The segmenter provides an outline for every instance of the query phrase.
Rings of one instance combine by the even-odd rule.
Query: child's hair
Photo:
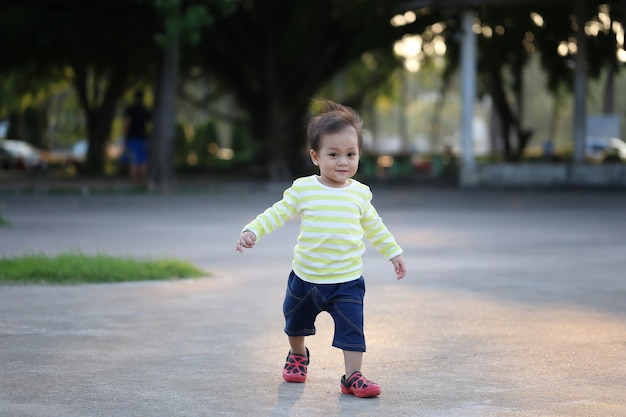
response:
[[[307,124],[307,135],[310,147],[314,151],[319,152],[321,137],[326,134],[339,132],[348,127],[352,126],[356,131],[358,138],[358,146],[360,151],[362,144],[362,120],[356,111],[350,107],[346,106],[327,100],[315,101],[323,109],[320,113],[312,117]]]

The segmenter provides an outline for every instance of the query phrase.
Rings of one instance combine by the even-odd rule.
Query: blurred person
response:
[[[152,117],[151,113],[144,104],[144,95],[141,90],[137,90],[134,94],[134,99],[133,104],[125,109],[124,116],[123,134],[125,141],[125,154],[128,160],[130,178],[133,185],[140,186],[146,185],[147,179],[148,145],[148,126]]]
[[[402,250],[384,224],[371,202],[372,197],[371,188],[351,178],[357,173],[362,144],[362,128],[360,116],[351,108],[329,101],[323,101],[323,111],[309,120],[307,127],[311,161],[319,168],[319,174],[296,179],[284,193],[283,198],[246,225],[236,243],[236,251],[243,253],[245,248],[250,249],[265,235],[279,228],[296,215],[301,215],[300,232],[297,241],[283,305],[283,310],[290,349],[282,373],[286,382],[302,382],[306,380],[310,355],[304,337],[315,334],[315,320],[320,311],[326,311],[333,317],[335,324],[333,346],[343,350],[345,370],[340,387],[342,392],[360,397],[373,397],[381,393],[379,384],[365,378],[361,372],[363,354],[366,348],[363,326],[363,304],[366,284],[362,275],[362,255],[365,251],[364,236],[393,266],[398,280],[404,278],[406,273]]]

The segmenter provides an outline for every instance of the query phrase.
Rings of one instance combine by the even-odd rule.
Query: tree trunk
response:
[[[307,114],[308,100],[302,101],[283,100],[277,96],[270,98],[261,98],[257,104],[252,101],[245,105],[249,108],[254,108],[258,110],[251,113],[250,127],[254,137],[263,139],[263,146],[255,158],[255,163],[267,174],[269,181],[285,181],[292,180],[295,174],[300,174],[309,168],[310,161],[306,152],[306,136],[305,127],[306,121],[302,116]]]
[[[294,170],[300,165],[298,148],[293,145],[295,141],[291,140],[290,136],[294,131],[291,127],[290,122],[285,115],[286,113],[277,109],[271,113],[267,121],[265,133],[266,142],[266,146],[269,151],[268,160],[268,173],[270,181],[287,181],[293,179]],[[275,107],[279,107],[278,103],[274,103]]]
[[[512,145],[510,139],[510,133],[513,116],[503,88],[501,75],[499,70],[495,68],[491,70],[491,91],[494,106],[499,119],[500,133],[503,143],[504,156],[506,160],[510,160],[513,158]]]
[[[560,111],[560,98],[555,96],[553,98],[553,102],[551,115],[549,127],[549,137],[548,139],[554,142],[556,138],[557,134],[558,126]]]
[[[490,121],[489,125],[490,135],[490,142],[492,154],[500,158],[504,156],[504,151],[503,146],[504,142],[501,135],[501,119],[499,115],[496,107],[492,102],[490,109]]]
[[[178,70],[179,51],[177,42],[172,42],[164,49],[162,62],[158,72],[155,99],[155,107],[153,113],[153,132],[150,167],[151,188],[159,189],[164,192],[169,192],[175,187],[174,156],[176,130],[175,95]]]
[[[104,175],[105,151],[106,144],[110,137],[112,124],[115,114],[115,105],[122,95],[126,86],[123,75],[117,73],[111,74],[99,74],[94,71],[90,72],[87,68],[78,67],[74,69],[75,75],[73,82],[78,94],[80,103],[86,115],[88,134],[88,147],[86,163],[83,169],[84,173],[90,175]],[[105,89],[100,87],[106,85]]]
[[[502,137],[504,142],[505,159],[513,161],[519,161],[527,144],[532,134],[532,130],[526,130],[522,128],[520,120],[520,115],[514,113],[507,99],[504,89],[502,77],[499,69],[494,68],[491,72],[492,80],[492,96],[497,113],[500,117]],[[522,88],[520,83],[520,88],[515,92],[519,107],[523,106],[523,101],[520,96]],[[511,138],[511,131],[513,128],[518,142],[514,145]]]
[[[85,165],[83,168],[83,173],[89,175],[100,175],[104,173],[104,165],[105,143],[111,130],[107,131],[101,128],[102,124],[101,117],[96,111],[89,111],[87,114],[87,127],[89,132],[88,145]]]
[[[398,130],[401,142],[401,152],[408,152],[409,144],[409,132],[407,113],[412,97],[409,97],[409,90],[408,86],[409,82],[407,72],[403,67],[400,72],[401,83],[400,100],[400,106],[398,114]]]

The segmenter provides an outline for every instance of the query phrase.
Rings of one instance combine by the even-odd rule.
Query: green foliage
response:
[[[479,38],[478,50],[479,56],[479,69],[483,75],[483,84],[490,81],[484,74],[490,68],[501,68],[508,67],[511,73],[523,67],[532,55],[537,54],[541,56],[541,64],[548,76],[546,80],[547,87],[554,92],[563,86],[573,89],[571,65],[573,54],[561,56],[557,51],[560,42],[576,38],[575,9],[575,2],[557,2],[551,1],[529,5],[524,3],[509,5],[498,5],[480,8],[478,15],[482,28],[488,28],[492,31],[488,37],[483,33]],[[614,33],[601,31],[595,36],[585,38],[588,45],[588,66],[589,76],[593,78],[599,77],[602,69],[608,65],[619,69],[616,63],[615,55],[617,42]],[[446,20],[446,29],[444,33],[448,47],[447,59],[450,64],[446,72],[447,77],[457,70],[460,62],[460,16],[451,15]],[[616,0],[606,1],[584,1],[584,21],[592,19],[602,5],[608,5],[609,14],[612,21],[623,21],[621,2]],[[538,13],[542,18],[544,24],[540,26],[531,21],[530,12]],[[513,85],[520,80],[512,79]],[[497,32],[497,28],[504,29]]]
[[[255,150],[257,149],[258,143],[253,142],[252,136],[246,125],[243,122],[239,121],[233,124],[232,139],[231,147],[234,153],[234,158],[237,163],[246,163],[252,161],[255,156]]]
[[[13,73],[21,74],[18,79],[27,85],[37,81],[45,81],[63,79],[72,84],[76,92],[88,128],[89,150],[85,168],[89,173],[101,174],[104,166],[104,144],[109,138],[118,100],[123,96],[124,92],[142,79],[151,77],[160,52],[154,40],[154,35],[160,27],[161,21],[152,3],[141,0],[109,0],[105,2],[91,2],[87,5],[83,0],[64,0],[58,4],[42,0],[27,1],[7,0],[0,4],[0,48],[2,55],[0,62],[0,74]]]
[[[252,140],[251,135],[245,123],[238,121],[233,121],[230,142],[231,157],[225,157],[220,155],[220,140],[215,121],[210,121],[197,127],[192,135],[186,134],[183,127],[180,123],[177,128],[175,159],[177,167],[187,171],[218,171],[223,172],[230,171],[253,160],[258,144]]]
[[[400,1],[348,1],[319,3],[312,1],[244,1],[229,17],[217,19],[206,31],[202,42],[194,52],[194,59],[232,92],[237,102],[248,114],[248,126],[254,140],[261,142],[266,158],[256,158],[266,164],[267,172],[285,176],[284,171],[273,167],[289,166],[294,171],[302,167],[302,152],[305,145],[304,132],[310,101],[339,73],[355,63],[362,68],[355,70],[359,75],[344,96],[324,97],[331,99],[340,99],[358,109],[365,99],[371,99],[382,80],[386,80],[393,66],[393,43],[405,33],[413,31],[421,32],[433,19],[428,16],[405,27],[394,27],[388,22],[400,9]]]
[[[64,253],[54,257],[41,254],[35,254],[14,258],[0,258],[0,283],[37,283],[70,284],[136,281],[203,277],[209,274],[186,262],[174,259],[140,260],[129,258],[122,258],[105,255],[88,255],[80,253]]]
[[[198,45],[202,37],[202,30],[214,23],[216,11],[209,8],[212,6],[217,6],[218,12],[231,12],[239,0],[220,0],[186,5],[182,0],[154,0],[155,6],[162,16],[164,21],[164,31],[155,35],[156,41],[163,47],[175,41],[180,40],[194,46]]]
[[[200,41],[202,28],[211,24],[213,20],[213,16],[211,16],[203,5],[192,5],[182,10],[182,0],[155,0],[155,4],[157,8],[163,15],[165,24],[165,29],[163,33],[159,33],[155,35],[156,41],[163,47],[179,39],[183,39],[193,45],[195,45]]]
[[[7,118],[11,112],[16,120],[24,120],[24,110],[30,106],[40,114],[30,118],[29,127],[45,115],[39,105],[26,99],[38,99],[40,89],[30,88],[37,82],[47,84],[62,77],[73,82],[78,92],[76,100],[86,115],[91,149],[104,149],[119,98],[131,87],[154,77],[155,68],[161,63],[162,46],[176,38],[184,44],[182,64],[195,66],[214,75],[248,113],[248,139],[233,132],[234,159],[227,161],[199,152],[199,164],[231,165],[254,157],[257,148],[243,143],[247,140],[258,142],[269,157],[262,160],[285,158],[299,164],[309,100],[321,92],[329,98],[341,100],[357,108],[376,100],[381,85],[391,86],[387,81],[397,63],[391,52],[393,42],[406,33],[424,33],[425,28],[439,20],[446,23],[447,55],[454,69],[458,56],[459,23],[453,9],[440,14],[435,7],[430,14],[419,14],[415,23],[402,27],[391,27],[389,19],[409,3],[398,0],[380,2],[356,0],[327,2],[280,0],[197,0],[111,0],[86,4],[84,0],[45,1],[3,0],[0,4],[0,118]],[[558,43],[575,36],[571,18],[574,2],[551,2],[539,2],[502,2],[477,9],[482,25],[494,28],[499,25],[506,29],[504,33],[479,39],[480,65],[502,69],[508,93],[520,87],[519,68],[524,65],[533,46],[548,74],[547,85],[553,92],[571,84],[571,56],[560,57],[556,52]],[[616,65],[613,33],[601,33],[590,41],[589,55],[591,75],[595,77],[608,65]],[[612,21],[623,21],[621,0],[585,1],[586,15],[592,18],[600,3],[608,4]],[[539,12],[545,21],[544,27],[533,25],[528,17],[531,10]],[[487,76],[479,78],[481,92],[489,92]],[[341,74],[345,85],[328,87]],[[34,130],[33,139],[46,143],[46,137]],[[186,163],[186,152],[177,152],[180,163]],[[534,39],[531,46],[526,39],[529,33]]]
[[[186,132],[182,124],[177,124],[175,159],[176,166],[184,166],[188,165],[200,167],[207,167],[215,160],[215,156],[208,150],[212,147],[216,147],[219,142],[214,122],[207,122],[191,132]]]
[[[0,120],[5,119],[9,120],[9,129],[6,135],[7,138],[24,140],[38,147],[47,148],[49,143],[48,130],[48,114],[49,104],[55,84],[55,77],[36,79],[27,69],[22,71],[15,70],[7,71],[4,76],[0,78]]]
[[[547,75],[544,87],[555,94],[564,86],[572,88],[571,56],[560,56],[557,50],[559,43],[576,37],[576,27],[568,17],[574,14],[573,2],[566,4],[546,2],[543,4],[530,6],[526,4],[486,7],[479,10],[477,17],[481,27],[481,34],[478,38],[478,67],[477,90],[479,96],[490,96],[500,121],[500,133],[506,160],[519,161],[526,147],[532,139],[535,129],[525,126],[522,115],[526,107],[524,100],[525,81],[536,82],[525,79],[524,71],[535,55],[541,55],[541,66]],[[458,69],[460,56],[460,16],[448,19],[445,34],[448,46],[449,67],[446,72],[448,79],[454,70]],[[598,11],[598,2],[586,2],[586,12],[585,21]],[[601,60],[598,55],[590,66],[598,68]],[[542,24],[531,18],[531,11],[541,17]],[[613,51],[610,59],[615,60],[615,42],[612,43]],[[605,48],[603,54],[607,57],[606,40],[602,40],[602,44]],[[589,76],[596,77],[600,71],[591,71]]]
[[[217,130],[214,122],[210,121],[202,125],[196,129],[196,132],[190,147],[197,157],[197,164],[200,166],[210,166],[211,161],[215,160],[215,153],[210,151],[219,143]]]
[[[385,51],[376,50],[362,54],[360,59],[351,63],[339,71],[331,81],[325,83],[318,93],[317,97],[332,97],[336,100],[353,107],[357,108],[381,95],[391,96],[399,90],[393,88],[393,80],[391,76],[402,65],[401,60]]]

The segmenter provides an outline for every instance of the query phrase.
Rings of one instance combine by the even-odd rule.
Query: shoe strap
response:
[[[372,381],[371,381],[364,377],[362,373],[359,371],[355,371],[347,378],[347,382],[348,386],[352,386],[355,383],[360,380],[362,380],[364,384],[368,385],[371,384],[377,384]]]
[[[310,361],[310,355],[307,347],[307,354],[306,356],[299,354],[289,352],[288,356],[287,357],[287,361],[292,361],[306,365],[308,365]]]
[[[354,371],[347,379],[348,382],[351,383],[355,380],[362,378],[364,378],[361,372],[359,371]]]

